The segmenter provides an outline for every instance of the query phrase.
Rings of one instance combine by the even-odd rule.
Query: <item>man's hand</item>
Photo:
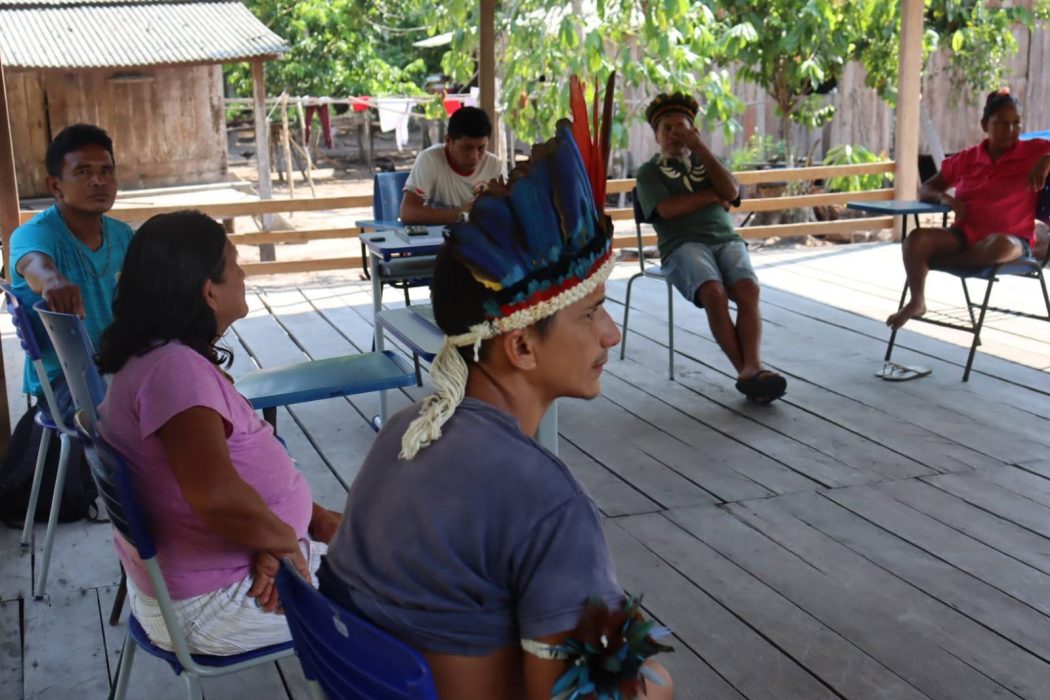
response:
[[[694,127],[690,127],[684,136],[684,142],[691,152],[698,153],[706,148],[701,139],[699,131]]]
[[[1034,166],[1029,175],[1029,184],[1033,191],[1040,191],[1045,187],[1048,176],[1050,176],[1050,154],[1040,159]]]
[[[280,567],[280,559],[273,553],[261,551],[255,555],[253,562],[253,582],[248,592],[248,596],[256,598],[258,606],[267,612],[283,613],[275,584],[275,578]],[[297,546],[294,552],[290,552],[285,555],[291,559],[297,571],[308,581],[312,580],[307,563],[301,551]]]
[[[56,312],[72,314],[84,319],[85,313],[80,290],[75,284],[60,276],[55,276],[46,283],[41,294],[49,309]]]

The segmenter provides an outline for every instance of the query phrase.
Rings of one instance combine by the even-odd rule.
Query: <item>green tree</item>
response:
[[[1011,30],[1019,26],[1033,27],[1033,14],[1023,7],[994,7],[984,0],[925,0],[923,52],[924,67],[930,54],[940,48],[948,49],[948,71],[958,96],[972,103],[986,91],[1001,86],[1008,59],[1017,51],[1017,43]],[[899,61],[900,2],[884,2],[880,0],[863,0],[859,5],[865,8],[859,19],[856,37],[856,56],[866,67],[867,83],[892,105],[896,105]],[[1050,8],[1049,0],[1036,0],[1036,16]]]
[[[294,95],[334,95],[421,94],[427,73],[438,69],[438,54],[431,51],[429,67],[426,53],[411,46],[413,40],[423,35],[422,26],[426,23],[417,16],[402,12],[399,4],[386,0],[365,3],[358,0],[309,0],[294,2],[279,0],[247,0],[246,5],[266,25],[285,40],[291,49],[282,59],[267,65],[268,90],[271,94],[285,90]],[[251,95],[251,76],[248,66],[239,65],[228,68],[227,77],[239,95]]]
[[[703,106],[703,118],[708,128],[721,128],[730,133],[739,127],[734,117],[743,109],[740,100],[734,95],[728,71],[714,65],[712,58],[717,52],[720,38],[729,29],[709,7],[684,0],[602,0],[553,4],[548,0],[522,0],[500,3],[496,19],[499,47],[498,66],[505,117],[518,137],[528,142],[551,136],[556,118],[568,114],[567,76],[577,74],[593,88],[595,81],[603,83],[612,69],[618,71],[617,107],[613,132],[615,145],[626,145],[626,122],[644,113],[644,100],[629,104],[625,87],[640,87],[647,99],[654,91],[681,89],[697,95]],[[478,0],[447,0],[439,4],[417,0],[415,7],[430,6],[426,13],[433,23],[432,32],[454,31],[453,40],[442,60],[443,69],[455,82],[468,83],[475,77],[478,40]]]

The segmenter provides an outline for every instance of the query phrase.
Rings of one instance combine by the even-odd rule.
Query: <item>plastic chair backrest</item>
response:
[[[67,426],[63,418],[55,408],[56,403],[51,385],[42,361],[41,351],[28,309],[21,303],[9,284],[0,281],[0,289],[3,290],[7,307],[12,316],[13,324],[22,347],[30,361],[43,391],[47,412],[60,431],[67,432],[73,430],[72,426]]]
[[[23,306],[9,284],[5,282],[0,282],[0,289],[4,291],[6,305],[12,317],[13,323],[22,348],[32,362],[39,361],[41,357],[40,347],[37,341],[27,309]]]
[[[417,651],[360,617],[331,602],[302,578],[289,562],[284,561],[276,579],[279,596],[292,633],[293,643],[306,677],[319,683],[331,700],[348,700],[352,698],[381,698],[413,700],[437,700],[436,689],[427,663]]]
[[[105,504],[107,512],[112,524],[130,545],[135,546],[140,558],[146,560],[155,556],[156,549],[143,512],[136,496],[127,464],[100,436],[93,411],[82,409],[75,414],[76,429],[85,447],[85,453],[94,479]]]
[[[75,315],[50,311],[46,307],[46,302],[40,301],[33,307],[37,312],[54,348],[70,391],[76,410],[87,409],[94,411],[104,398],[106,388],[94,361],[94,349],[83,322]]]
[[[395,221],[399,219],[400,209],[404,191],[404,185],[408,178],[409,171],[401,171],[397,172],[385,172],[377,173],[374,178],[373,195],[373,218],[378,221]]]

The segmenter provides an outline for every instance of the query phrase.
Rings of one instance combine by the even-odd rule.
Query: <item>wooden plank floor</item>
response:
[[[753,256],[763,283],[765,361],[789,377],[788,395],[768,408],[743,402],[735,390],[729,366],[711,339],[703,314],[676,297],[676,378],[666,378],[667,308],[662,284],[641,280],[635,287],[625,361],[609,362],[600,399],[560,402],[560,453],[598,502],[624,587],[645,595],[648,613],[674,628],[676,653],[665,657],[681,698],[1050,698],[1050,324],[992,314],[970,383],[960,382],[967,349],[962,333],[912,323],[899,335],[898,361],[930,366],[934,374],[917,382],[891,383],[875,379],[888,333],[881,321],[894,309],[903,279],[896,245],[877,244],[759,251]],[[107,524],[78,523],[60,526],[47,599],[35,601],[29,592],[40,549],[22,552],[13,529],[0,532],[0,698],[102,697],[118,664],[125,627],[106,624],[118,577]],[[370,287],[352,275],[328,275],[294,281],[284,278],[255,284],[249,291],[250,312],[226,339],[236,353],[235,376],[255,367],[368,350],[372,339]],[[321,503],[338,509],[374,434],[366,421],[379,410],[376,395],[297,405],[279,412],[279,428]],[[209,698],[305,698],[302,673],[294,661],[204,683]],[[180,698],[183,690],[164,665],[139,654],[132,697]],[[21,356],[5,315],[3,345],[13,415],[25,409],[17,390]],[[994,301],[1040,311],[1035,283],[1009,279],[996,290]],[[955,278],[930,278],[930,307],[961,314],[961,293]],[[624,263],[607,287],[610,313],[620,320],[631,265]],[[390,396],[393,408],[404,407],[427,391],[416,387]]]

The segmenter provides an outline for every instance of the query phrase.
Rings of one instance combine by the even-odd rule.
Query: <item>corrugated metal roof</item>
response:
[[[62,69],[115,68],[171,64],[224,63],[283,53],[289,49],[283,40],[264,25],[240,2],[131,2],[116,0],[73,1],[69,0],[38,0],[31,2],[0,1],[0,51],[6,68]]]

